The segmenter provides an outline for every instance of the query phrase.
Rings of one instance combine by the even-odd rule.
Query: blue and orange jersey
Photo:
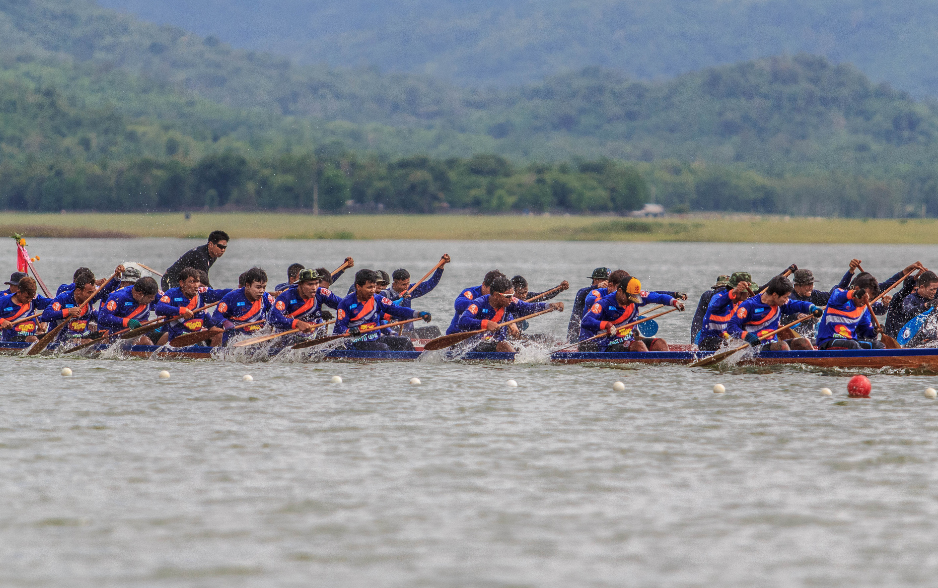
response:
[[[417,313],[412,309],[394,305],[388,298],[380,295],[373,296],[364,303],[358,300],[357,295],[353,293],[342,299],[338,306],[335,326],[332,334],[345,334],[350,327],[357,327],[362,331],[362,335],[354,340],[359,341],[372,340],[378,338],[382,333],[378,330],[385,315],[402,320],[413,318]]]
[[[483,296],[482,291],[482,285],[464,289],[459,296],[455,299],[454,304],[455,313],[445,334],[452,334],[460,331],[459,325],[459,321],[463,313],[473,301]]]
[[[226,321],[231,321],[235,326],[258,321],[266,320],[273,306],[273,297],[266,293],[255,301],[250,301],[245,294],[244,287],[230,291],[215,308],[212,318],[212,325],[221,325]],[[252,332],[261,329],[264,325],[260,324],[247,327],[242,332]]]
[[[469,305],[459,318],[458,326],[460,331],[470,331],[486,329],[490,322],[502,323],[520,317],[529,315],[547,308],[550,304],[542,302],[528,303],[513,297],[511,303],[507,306],[497,310],[491,306],[488,295],[484,295],[473,301]],[[500,341],[505,340],[509,334],[506,326],[497,330],[481,334],[482,338]]]
[[[443,267],[436,270],[426,281],[420,284],[414,289],[412,293],[405,297],[398,293],[391,287],[382,290],[379,294],[384,296],[390,300],[396,305],[402,307],[411,308],[412,299],[421,297],[429,293],[437,286],[441,279],[443,274]],[[414,331],[414,327],[412,323],[403,326],[402,332]],[[386,321],[391,317],[384,317]]]
[[[74,297],[74,289],[64,291],[55,297],[43,312],[39,320],[48,323],[50,331],[57,327],[59,322],[68,316],[68,309],[79,306]],[[90,332],[90,324],[96,320],[96,314],[91,308],[90,303],[83,307],[81,316],[69,320],[68,326],[60,333],[60,338],[77,337],[83,336]]]
[[[132,292],[133,286],[129,285],[113,293],[101,307],[98,312],[98,321],[99,329],[105,329],[114,332],[128,327],[128,323],[132,318],[144,323],[149,317],[150,304],[139,304],[133,297]]]
[[[52,303],[53,299],[38,296],[24,304],[18,304],[15,298],[15,294],[10,294],[0,297],[0,318],[13,322],[34,314],[39,310],[44,310]],[[19,340],[37,333],[39,325],[38,318],[22,323],[9,329],[4,329],[0,335],[0,340],[6,341]]]
[[[581,325],[581,340],[594,336],[607,329],[611,325],[624,325],[637,319],[640,307],[649,304],[662,304],[671,305],[675,299],[668,295],[655,292],[641,291],[642,303],[631,303],[621,307],[616,299],[616,291],[608,294],[595,302],[584,315]],[[601,349],[605,349],[607,346],[633,340],[633,329],[629,328],[624,332],[617,332],[616,336],[600,338],[596,341]]]
[[[722,337],[742,300],[735,298],[736,294],[733,290],[722,289],[713,293],[704,315],[702,325],[695,342],[708,338]]]
[[[761,337],[770,332],[779,328],[781,315],[801,313],[807,314],[811,312],[812,304],[806,301],[790,300],[782,306],[771,306],[762,302],[762,295],[757,294],[739,304],[725,331],[736,338],[744,338],[746,334],[753,333]],[[773,336],[768,342],[776,341],[777,337]]]
[[[876,331],[872,324],[872,320],[865,305],[857,307],[853,299],[856,291],[836,288],[831,293],[826,309],[819,323],[817,340],[819,346],[831,339],[873,339],[876,335]]]
[[[178,286],[164,293],[155,304],[155,314],[164,317],[177,317],[179,318],[166,324],[166,330],[169,334],[169,341],[180,335],[199,331],[215,325],[211,324],[211,316],[208,311],[200,311],[194,314],[192,319],[181,318],[181,314],[186,310],[193,311],[207,304],[200,292],[191,298],[187,297]]]
[[[317,289],[312,297],[308,300],[301,298],[296,285],[292,285],[278,296],[270,313],[269,322],[275,329],[286,330],[295,329],[298,321],[313,323],[322,323],[322,306],[326,305],[337,310],[341,300],[328,289],[321,287]]]

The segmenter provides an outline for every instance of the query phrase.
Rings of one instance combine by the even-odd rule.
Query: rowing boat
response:
[[[795,351],[764,351],[745,355],[733,365],[751,366],[800,365],[824,368],[903,369],[938,373],[938,348],[918,348],[913,349]],[[415,362],[423,356],[456,359],[463,362],[513,362],[516,354],[499,352],[448,354],[444,351],[426,352],[419,349],[415,351],[364,351],[341,349],[333,349],[324,354],[303,354],[310,361],[348,361],[357,362],[390,361]],[[659,352],[557,352],[544,359],[555,364],[688,364],[697,359],[707,357],[714,352],[686,350]],[[186,359],[190,360],[209,359],[226,352],[225,348],[198,346],[174,348],[168,346],[134,345],[124,351],[124,355],[140,358]],[[31,344],[16,342],[0,342],[0,353],[15,354],[29,348]],[[105,344],[90,350],[99,352],[105,349]],[[266,354],[276,354],[280,350],[265,350]],[[50,354],[56,350],[50,346]]]

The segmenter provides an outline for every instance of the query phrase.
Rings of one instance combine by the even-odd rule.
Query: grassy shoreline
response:
[[[7,236],[16,231],[29,237],[116,238],[160,237],[203,238],[213,229],[225,230],[234,238],[393,240],[400,239],[457,240],[663,241],[680,242],[889,243],[912,244],[938,244],[938,219],[840,219],[739,215],[685,215],[654,219],[589,216],[468,216],[446,215],[351,215],[315,216],[296,213],[193,213],[188,221],[182,213],[141,214],[137,213],[88,213],[44,214],[4,212],[0,221],[0,235]]]

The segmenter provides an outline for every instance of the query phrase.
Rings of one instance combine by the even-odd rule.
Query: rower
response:
[[[792,278],[794,289],[790,297],[791,300],[797,300],[809,302],[820,307],[827,305],[833,291],[823,291],[815,288],[813,272],[808,269],[800,268],[793,273]],[[853,258],[850,262],[848,271],[833,289],[847,289],[854,274],[861,261]],[[806,336],[813,336],[818,320],[811,318],[794,327],[793,331]],[[783,315],[780,320],[781,324],[787,324],[804,317],[804,315]]]
[[[389,287],[390,281],[390,277],[388,273],[382,270],[368,270],[370,271],[374,271],[376,275],[376,293],[380,292]],[[348,290],[346,296],[356,293],[356,285],[354,282]]]
[[[324,305],[337,309],[342,300],[329,290],[320,286],[320,274],[314,269],[304,269],[298,273],[296,283],[288,288],[277,297],[270,313],[269,322],[275,330],[289,330],[298,329],[305,334],[315,333],[318,324],[323,322],[322,310]]]
[[[193,311],[217,300],[206,300],[206,296],[201,291],[200,275],[202,272],[193,268],[185,268],[178,274],[179,286],[171,289],[162,295],[155,306],[155,314],[159,316],[177,318],[164,326],[163,335],[159,338],[158,345],[165,345],[177,337],[199,331],[208,326],[212,337],[209,345],[215,347],[220,346],[224,330],[219,326],[212,326],[211,321],[211,315],[205,310],[194,313]]]
[[[118,265],[113,272],[118,275],[108,281],[108,282],[95,296],[91,303],[102,302],[120,287],[120,282],[117,278],[123,273],[125,269],[123,265]],[[73,275],[73,282],[68,284],[63,284],[59,286],[56,292],[57,296],[65,292],[72,291],[75,287],[75,279],[81,273],[92,272],[89,268],[83,267],[79,267]],[[104,277],[95,281],[95,287],[101,286],[105,281]]]
[[[72,287],[57,295],[44,311],[39,320],[44,323],[49,323],[49,330],[55,329],[61,320],[68,320],[68,325],[56,337],[57,342],[88,338],[92,335],[96,338],[102,336],[90,327],[96,320],[96,313],[92,308],[94,300],[89,300],[96,290],[96,283],[94,274],[87,268],[81,268],[74,274]]]
[[[496,269],[485,274],[483,281],[481,285],[464,289],[454,302],[455,313],[446,332],[447,335],[455,333],[460,331],[458,323],[462,314],[473,300],[490,293],[490,288],[493,280],[500,276],[504,276],[504,274]]]
[[[684,311],[683,301],[669,295],[656,292],[643,291],[639,279],[632,277],[618,283],[616,290],[593,303],[588,312],[584,315],[580,331],[597,333],[607,331],[610,336],[580,344],[580,351],[636,352],[657,351],[668,351],[669,347],[665,340],[658,338],[644,338],[632,327],[623,332],[618,331],[619,325],[624,325],[635,320],[639,314],[639,307],[651,303],[669,305]]]
[[[380,329],[382,317],[386,314],[399,319],[422,318],[429,323],[431,317],[430,313],[394,305],[387,297],[376,295],[378,275],[375,271],[364,269],[356,273],[355,283],[356,291],[340,301],[337,312],[337,320],[333,333],[337,335],[348,333],[353,336],[346,342],[346,347],[357,350],[374,351],[413,351],[414,347],[409,338],[387,334]]]
[[[696,343],[699,349],[707,351],[714,351],[720,348],[726,339],[727,327],[740,303],[754,296],[754,290],[758,289],[751,281],[751,275],[747,272],[735,272],[726,281],[727,287],[714,292],[708,305]]]
[[[506,276],[498,276],[490,284],[490,292],[472,301],[460,317],[458,324],[459,330],[463,332],[469,331],[486,330],[487,332],[481,335],[481,340],[472,350],[479,352],[498,352],[513,353],[517,351],[506,339],[520,337],[520,331],[515,324],[504,327],[499,324],[522,316],[526,316],[550,308],[563,311],[563,303],[528,303],[517,298],[511,281]]]
[[[893,336],[889,331],[892,324],[897,323],[902,327],[910,320],[931,306],[935,305],[935,296],[938,291],[938,275],[931,271],[924,271],[918,276],[913,290],[902,296],[901,305],[897,309],[891,306],[887,319],[886,334]]]
[[[918,261],[906,268],[899,274],[880,284],[881,289],[885,290],[911,271],[918,270],[917,275],[908,275],[890,301],[883,326],[885,334],[895,337],[910,318],[903,310],[904,300],[918,288],[918,279],[928,270]]]
[[[568,326],[568,335],[567,339],[570,344],[580,340],[580,335],[581,323],[584,313],[589,309],[585,305],[585,300],[592,290],[606,286],[609,275],[612,270],[606,267],[599,267],[594,269],[590,278],[592,282],[590,286],[581,289],[576,293]]]
[[[789,299],[794,287],[790,280],[780,275],[771,279],[765,287],[761,295],[754,296],[740,303],[726,329],[727,334],[744,340],[753,346],[763,345],[765,349],[776,351],[786,351],[790,349],[813,350],[812,342],[802,337],[781,342],[775,334],[767,341],[761,341],[759,337],[777,329],[782,314],[805,313],[820,317],[823,313],[822,309],[808,302]]]
[[[183,269],[190,267],[208,272],[217,259],[224,255],[229,243],[229,237],[227,233],[218,230],[210,233],[207,244],[192,249],[184,254],[167,269],[162,279],[162,290],[167,291],[178,286],[179,274]]]
[[[287,272],[288,282],[279,284],[275,288],[275,292],[280,293],[284,291],[297,282],[299,272],[307,268],[299,263],[293,263],[288,268]]]
[[[632,277],[626,270],[618,269],[609,274],[607,281],[607,286],[603,287],[597,288],[589,292],[585,299],[586,309],[592,309],[594,304],[604,297],[615,293],[621,283],[627,283]],[[599,333],[599,330],[581,323],[580,340],[590,339]],[[657,295],[662,295],[683,301],[687,299],[687,295],[683,292],[661,291],[652,292]]]
[[[12,341],[32,343],[38,340],[37,334],[39,327],[39,321],[34,319],[13,326],[12,323],[47,307],[52,303],[52,299],[37,296],[37,285],[34,279],[24,274],[15,285],[17,289],[16,293],[0,296],[0,340],[5,342]]]
[[[714,296],[721,291],[726,291],[731,289],[729,282],[730,275],[719,275],[715,284],[701,295],[691,324],[691,343],[697,343],[700,339],[698,335],[704,325],[704,321],[709,311],[709,305]]]
[[[140,327],[142,322],[146,321],[149,315],[150,305],[157,296],[159,288],[155,280],[149,277],[142,277],[130,286],[125,287],[112,294],[102,306],[98,313],[98,322],[99,330],[106,330],[113,333],[125,329],[135,329]],[[148,335],[141,335],[135,344],[146,345],[154,345]]]
[[[410,308],[412,299],[424,296],[432,291],[439,283],[442,277],[445,265],[451,262],[449,254],[444,254],[441,259],[441,264],[430,277],[415,287],[412,292],[404,296],[411,286],[409,272],[405,269],[401,268],[393,271],[391,275],[392,281],[390,287],[383,289],[380,293],[398,306]],[[410,336],[411,332],[418,338],[431,339],[441,335],[440,328],[434,325],[416,328],[411,324],[405,324],[402,329],[401,334]]]
[[[527,280],[522,275],[517,275],[510,279],[515,292],[515,297],[523,301],[533,298],[537,298],[541,301],[549,300],[554,298],[562,292],[569,289],[569,282],[565,280],[561,282],[556,291],[552,292],[548,290],[541,292],[529,293]],[[545,295],[545,292],[551,293]]]
[[[13,272],[11,275],[10,280],[3,284],[10,286],[7,290],[0,292],[0,297],[6,296],[17,293],[18,283],[22,278],[27,276],[27,274],[22,272]]]
[[[876,339],[878,331],[873,325],[867,306],[871,300],[879,294],[879,286],[875,278],[870,273],[862,272],[854,279],[850,289],[834,288],[830,294],[826,309],[819,323],[817,341],[818,349],[884,349],[885,345]]]
[[[211,320],[212,325],[224,327],[225,331],[222,343],[227,343],[228,339],[236,334],[253,332],[264,328],[262,324],[251,325],[244,328],[235,330],[240,325],[266,320],[273,305],[271,297],[266,293],[267,275],[263,269],[255,267],[243,273],[240,278],[244,285],[228,293],[216,307]]]

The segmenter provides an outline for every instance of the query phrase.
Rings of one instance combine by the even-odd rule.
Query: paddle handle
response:
[[[333,280],[335,275],[351,266],[350,262],[346,259],[340,266],[330,273],[331,279],[332,277]]]
[[[144,269],[160,277],[164,277],[164,274],[157,271],[141,263],[137,262],[137,266],[138,265]]]
[[[292,329],[282,332],[253,338],[235,343],[232,347],[242,347],[264,342],[288,335],[300,332],[300,329]],[[319,323],[314,324],[316,330],[322,327],[327,326],[336,322],[336,320],[332,320],[327,322]]]
[[[89,305],[96,295],[113,279],[119,275],[116,271],[106,280],[98,287],[95,290],[83,303],[78,306],[79,310],[83,313],[85,307]]]
[[[617,327],[617,332],[659,317],[679,309],[676,307],[666,311],[628,323],[620,327]],[[587,342],[609,336],[607,332],[602,332],[602,333],[584,340],[576,342],[557,349],[553,352],[557,352],[577,346],[581,343]],[[659,305],[659,309],[665,305]]]
[[[874,326],[877,330],[881,328],[878,319],[873,311],[872,306],[872,302],[867,302],[866,307],[871,317],[872,322]],[[857,268],[862,272],[865,272],[860,264],[857,264]]]
[[[797,271],[797,265],[793,264],[787,268],[780,276],[786,278],[791,275],[795,271]],[[758,295],[764,293],[768,287],[768,283],[755,294]]]
[[[781,331],[801,323],[809,319],[814,318],[813,314],[809,314],[802,318],[792,322],[768,333],[759,337],[759,340],[762,341],[766,340],[771,337],[772,337]]]
[[[529,299],[524,301],[528,303],[534,302],[538,300],[555,292],[562,290],[562,286],[558,286],[547,291],[541,293]]]
[[[916,271],[916,269],[913,269],[908,272],[900,279],[898,280],[885,290],[878,295],[875,299],[870,302],[870,306],[881,299],[890,291],[900,284],[904,282],[910,275]]]
[[[15,321],[11,322],[10,326],[11,328],[34,319],[40,317],[42,313],[41,312],[29,316],[23,317]]]
[[[445,261],[442,257],[441,260],[425,275],[419,281],[414,284],[407,290],[402,294],[402,298],[403,297],[409,296],[419,285],[425,281],[437,270],[444,265]]]

